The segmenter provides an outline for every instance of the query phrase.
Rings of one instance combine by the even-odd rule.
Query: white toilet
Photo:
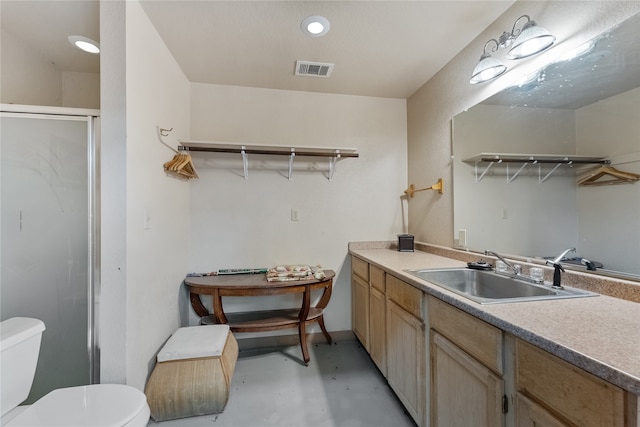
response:
[[[131,386],[116,384],[100,384],[65,388],[54,390],[30,406],[18,406],[27,398],[34,378],[39,352],[42,333],[45,329],[44,323],[37,319],[16,317],[0,322],[0,349],[1,381],[0,402],[1,418],[0,425],[7,427],[63,426],[68,427],[143,427],[148,425],[150,411],[145,394]]]

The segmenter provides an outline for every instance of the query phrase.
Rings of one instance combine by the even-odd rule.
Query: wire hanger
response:
[[[578,179],[578,185],[583,186],[593,186],[617,184],[628,183],[632,183],[640,180],[640,174],[636,174],[634,173],[621,171],[611,166],[603,166]],[[607,179],[601,180],[601,178],[609,178]]]

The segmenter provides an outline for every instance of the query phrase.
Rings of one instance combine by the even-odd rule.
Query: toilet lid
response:
[[[36,402],[9,423],[11,427],[18,426],[31,427],[35,426],[82,427],[122,427],[136,417],[147,405],[146,396],[136,388],[129,386],[117,384],[97,384],[93,385],[66,388],[54,390]]]

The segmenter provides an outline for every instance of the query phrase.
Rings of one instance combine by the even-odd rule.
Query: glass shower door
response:
[[[2,320],[16,316],[40,318],[46,325],[35,380],[27,403],[33,402],[53,389],[90,383],[91,332],[90,309],[91,286],[90,173],[92,148],[91,117],[83,117],[2,113],[0,129],[1,183],[1,248],[0,313]]]

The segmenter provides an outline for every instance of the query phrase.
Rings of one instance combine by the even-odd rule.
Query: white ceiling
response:
[[[142,6],[189,80],[193,82],[396,98],[407,98],[443,67],[459,52],[509,7],[515,0],[493,1],[472,0],[468,1],[237,1],[141,0]],[[76,34],[99,40],[98,1],[22,1],[2,0],[0,4],[3,30],[51,60],[62,71],[99,72],[99,61],[97,57],[75,50],[67,41],[67,35]],[[302,77],[294,75],[295,60],[335,63],[335,67],[330,78]],[[300,29],[300,22],[309,15],[323,15],[331,22],[331,29],[327,35],[318,38],[305,35]]]

